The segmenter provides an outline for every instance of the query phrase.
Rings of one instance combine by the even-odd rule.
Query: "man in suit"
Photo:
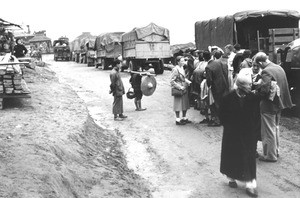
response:
[[[279,155],[279,123],[282,109],[288,108],[292,108],[292,103],[287,80],[286,75],[284,71],[281,66],[275,64],[270,61],[267,56],[264,52],[260,52],[256,54],[254,61],[259,64],[262,69],[263,69],[261,74],[262,80],[259,86],[259,92],[262,97],[260,104],[261,120],[261,131],[263,150],[263,156],[260,157],[259,160],[267,162],[276,162]]]
[[[225,62],[220,59],[216,60],[210,60],[207,65],[205,69],[206,73],[207,85],[209,87],[211,87],[212,95],[213,95],[214,103],[211,107],[212,120],[214,120],[207,126],[220,126],[219,113],[219,108],[222,97],[228,93],[229,92],[228,77],[228,66]]]
[[[110,87],[110,93],[114,96],[113,107],[114,120],[117,121],[121,121],[125,118],[127,118],[127,116],[123,115],[123,96],[125,93],[125,92],[122,80],[120,74],[119,69],[120,71],[121,64],[120,60],[116,60],[113,64],[114,66],[110,74],[110,78],[111,82]]]

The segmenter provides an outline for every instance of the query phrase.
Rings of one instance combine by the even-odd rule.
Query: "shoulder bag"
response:
[[[182,96],[186,93],[186,89],[183,90],[173,87],[171,89],[171,95],[174,96],[178,97]],[[185,78],[179,71],[178,69],[179,76],[180,75],[181,75]]]

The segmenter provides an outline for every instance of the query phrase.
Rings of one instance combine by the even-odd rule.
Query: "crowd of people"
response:
[[[176,57],[176,65],[172,70],[170,81],[173,97],[173,110],[175,113],[175,125],[185,125],[193,122],[187,118],[187,112],[191,105],[205,117],[199,124],[206,124],[210,127],[223,126],[223,131],[220,172],[228,177],[228,185],[233,188],[238,188],[237,181],[245,182],[246,192],[250,197],[258,197],[256,178],[256,158],[264,162],[277,162],[279,155],[279,120],[283,109],[292,107],[292,103],[289,91],[286,75],[282,67],[271,62],[268,57],[264,52],[252,52],[249,50],[241,50],[239,44],[234,45],[229,44],[224,47],[224,51],[220,48],[216,46],[210,47],[204,51],[195,51],[199,55],[191,54],[186,54]],[[113,108],[114,120],[122,120],[128,117],[123,114],[123,101],[122,97],[125,93],[124,87],[119,72],[121,66],[121,62],[117,60],[110,75],[111,82],[110,89],[114,97]],[[141,111],[146,110],[141,107],[141,99],[143,94],[141,91],[141,74],[132,72],[130,80],[135,93],[135,105],[137,111]],[[257,146],[258,140],[262,142],[263,154],[257,153]]]
[[[210,47],[204,51],[198,51],[198,56],[190,54],[177,57],[177,65],[173,68],[170,82],[172,89],[177,89],[182,91],[181,95],[174,95],[174,109],[176,117],[175,125],[184,125],[192,122],[185,116],[191,105],[205,117],[199,124],[206,124],[210,127],[223,126],[223,136],[222,143],[220,172],[228,177],[229,182],[229,186],[233,188],[237,187],[237,180],[245,182],[246,192],[250,197],[258,197],[256,178],[256,158],[264,162],[277,162],[279,155],[279,123],[281,111],[286,108],[291,108],[292,104],[287,81],[286,75],[282,67],[271,62],[268,57],[264,52],[252,52],[247,49],[242,51],[239,44],[233,45],[229,44],[224,47],[224,51],[220,48],[216,46]],[[257,146],[258,140],[262,142],[263,154],[257,153]],[[182,112],[182,116],[180,119],[180,112]]]

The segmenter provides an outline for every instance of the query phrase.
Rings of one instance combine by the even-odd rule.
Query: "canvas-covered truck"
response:
[[[80,63],[87,63],[89,67],[89,65],[93,65],[93,62],[94,60],[92,56],[94,56],[94,53],[92,52],[94,47],[94,43],[96,36],[93,35],[89,32],[83,32],[83,33],[74,39],[71,43],[71,51],[73,55],[75,62]],[[89,60],[89,55],[92,55],[90,59]]]
[[[57,40],[54,40],[53,45],[54,59],[55,61],[60,60],[64,60],[68,61],[71,60],[71,55],[69,43],[69,39],[66,37],[61,37]]]
[[[239,43],[243,49],[249,49],[253,51],[263,51],[270,55],[272,59],[275,58],[274,54],[277,48],[284,44],[287,44],[295,39],[292,32],[296,31],[294,36],[298,37],[300,16],[297,11],[287,10],[266,10],[260,11],[254,10],[256,11],[244,11],[223,17],[220,17],[204,21],[199,21],[195,23],[195,41],[197,49],[204,50],[208,48],[208,46],[218,46],[222,48],[226,45]]]
[[[96,66],[97,68],[100,64],[104,70],[108,69],[112,64],[115,59],[120,55],[122,54],[121,35],[125,32],[110,32],[108,33],[103,33],[96,37],[95,46],[94,50],[96,51]]]
[[[121,38],[122,45],[123,49],[123,53],[122,55],[126,62],[130,70],[138,70],[139,68],[143,68],[147,65],[154,68],[156,74],[162,74],[164,71],[164,67],[163,58],[171,58],[170,45],[170,40],[169,31],[167,28],[161,27],[153,23],[151,23],[145,27],[139,28],[135,28],[131,31],[123,34]]]
[[[95,41],[96,37],[94,36],[95,37],[86,38],[82,40],[82,42],[81,46],[83,46],[83,52],[80,54],[85,57],[84,63],[86,63],[88,67],[89,66],[94,66],[96,61],[96,53],[94,49],[95,43]]]
[[[239,43],[243,49],[249,49],[253,52],[263,51],[268,55],[270,60],[275,63],[280,64],[286,72],[291,92],[292,98],[295,98],[294,94],[296,89],[300,89],[298,85],[295,84],[297,78],[294,77],[294,73],[286,66],[290,64],[281,64],[282,60],[281,59],[282,52],[290,42],[300,37],[299,34],[299,23],[300,15],[297,11],[289,10],[266,10],[264,11],[245,11],[236,13],[232,15],[204,21],[199,21],[195,23],[195,38],[196,48],[199,50],[204,50],[208,48],[208,46],[218,46],[222,48],[228,44],[234,44]],[[296,104],[295,99],[292,103]]]

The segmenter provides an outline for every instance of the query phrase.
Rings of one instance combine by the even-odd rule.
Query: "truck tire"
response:
[[[159,63],[160,67],[160,73],[158,74],[163,74],[164,72],[164,64],[163,60],[161,60],[159,61],[160,65]]]
[[[102,61],[101,62],[103,69],[103,70],[107,70],[108,69],[107,62],[104,58],[100,60]]]
[[[155,74],[163,74],[164,70],[164,65],[162,60],[160,60],[160,61],[154,64],[154,68]]]
[[[134,71],[134,61],[130,60],[128,66],[130,71]]]

